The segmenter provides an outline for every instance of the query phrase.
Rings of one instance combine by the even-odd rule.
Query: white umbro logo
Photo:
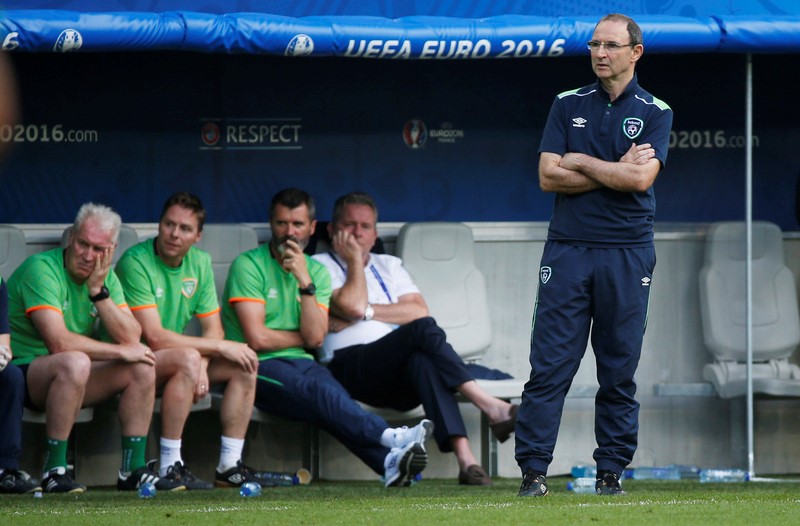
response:
[[[643,287],[647,287],[650,286],[651,280],[651,278],[647,277],[643,277],[641,280],[642,285]]]
[[[588,120],[582,117],[572,118],[573,126],[574,127],[576,127],[583,128],[588,121]]]

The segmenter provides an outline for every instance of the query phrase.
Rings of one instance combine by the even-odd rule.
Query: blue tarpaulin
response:
[[[5,2],[6,11],[0,11],[0,35],[5,50],[40,52],[144,51],[163,50],[303,56],[336,56],[387,59],[467,59],[549,57],[585,54],[585,43],[590,37],[596,20],[610,9],[631,15],[641,24],[648,53],[707,52],[791,53],[800,51],[800,2],[775,0],[666,2],[631,1],[619,0],[615,2],[439,2],[375,0],[287,2],[273,1],[205,2],[179,1],[45,1]]]

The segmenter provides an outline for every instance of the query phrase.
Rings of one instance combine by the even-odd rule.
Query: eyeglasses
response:
[[[588,42],[587,43],[587,48],[591,51],[599,51],[600,47],[603,47],[607,52],[612,53],[620,51],[624,47],[633,47],[637,45],[636,43],[622,44],[614,41],[604,42],[593,40]]]

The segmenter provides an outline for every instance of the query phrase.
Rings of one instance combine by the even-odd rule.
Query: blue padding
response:
[[[729,16],[721,19],[720,24],[723,29],[723,40],[720,50],[727,52],[748,52],[771,53],[798,52],[800,48],[800,17],[771,16],[753,17],[743,17]]]
[[[412,16],[394,19],[363,16],[327,16],[295,18],[261,13],[217,14],[183,11],[157,13],[137,12],[83,13],[68,11],[20,10],[5,12],[0,21],[4,49],[41,52],[60,51],[120,51],[179,50],[222,53],[270,54],[300,56],[343,56],[371,58],[430,59],[510,58],[586,55],[585,42],[590,39],[597,17],[556,18],[515,15],[503,15],[479,19],[421,16]],[[636,18],[643,30],[648,53],[729,51],[746,52],[800,51],[800,17],[753,17],[695,18],[655,15],[642,15]]]
[[[185,25],[179,13],[112,12],[108,13],[81,13],[69,11],[5,11],[0,22],[0,32],[3,37],[3,48],[8,50],[35,51],[71,51],[75,50],[100,51],[132,51],[152,49],[179,49],[184,38]]]

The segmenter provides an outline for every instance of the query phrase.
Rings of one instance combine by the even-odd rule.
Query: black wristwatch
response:
[[[108,298],[110,297],[110,293],[108,288],[104,284],[101,288],[99,293],[93,296],[89,296],[90,301],[94,303]]]
[[[306,295],[311,296],[315,295],[316,291],[316,288],[313,282],[306,287],[304,288],[298,288],[299,293],[302,295]]]

